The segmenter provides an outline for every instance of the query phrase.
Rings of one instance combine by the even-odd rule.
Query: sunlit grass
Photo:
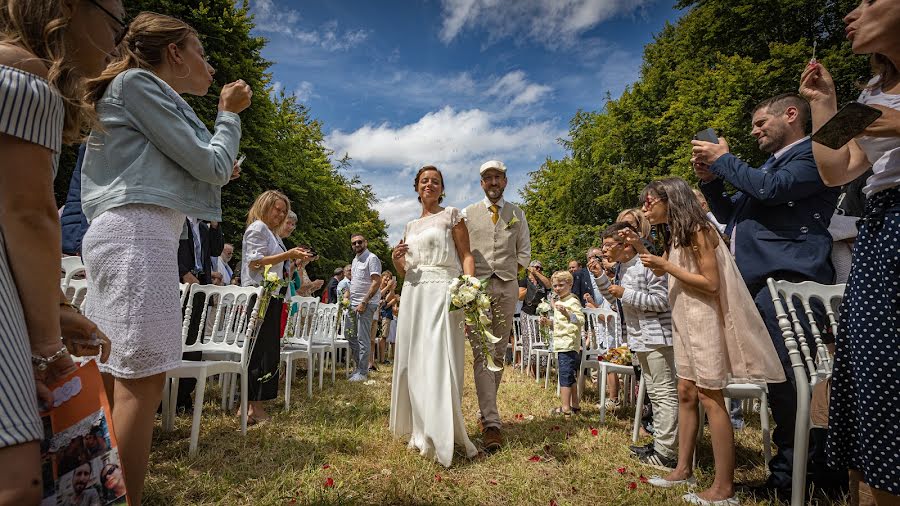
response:
[[[629,456],[632,408],[627,407],[608,417],[604,427],[598,427],[596,387],[588,387],[582,417],[554,418],[547,413],[556,405],[555,388],[546,389],[527,376],[508,367],[500,391],[499,402],[507,443],[500,453],[468,460],[458,456],[450,470],[423,458],[390,435],[388,428],[391,368],[383,365],[372,377],[376,384],[348,383],[339,371],[337,384],[331,384],[329,374],[323,390],[315,389],[312,401],[305,397],[305,377],[296,378],[291,411],[283,412],[283,397],[267,406],[274,419],[249,429],[246,438],[240,435],[238,418],[219,409],[217,386],[209,387],[202,425],[199,456],[188,457],[190,417],[180,416],[172,434],[156,430],[144,503],[152,505],[211,504],[235,505],[254,504],[487,504],[493,505],[544,504],[656,505],[681,503],[681,491],[660,490],[641,482],[640,477],[660,474],[656,469],[641,466]],[[760,481],[765,478],[758,415],[748,415],[749,427],[736,434],[738,481]],[[466,377],[463,407],[470,436],[478,446],[480,434],[475,417],[478,407],[470,371]],[[702,484],[709,484],[713,470],[708,438],[701,443],[700,469],[696,473]],[[743,504],[767,504],[748,500]]]

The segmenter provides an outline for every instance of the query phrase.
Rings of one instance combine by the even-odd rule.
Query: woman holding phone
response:
[[[853,253],[851,270],[841,309],[841,321],[836,343],[829,417],[829,431],[826,450],[830,464],[850,469],[851,504],[898,504],[900,497],[900,439],[897,434],[900,415],[900,377],[896,370],[900,359],[900,329],[896,323],[900,295],[900,167],[900,2],[892,0],[864,0],[844,18],[847,36],[856,54],[871,54],[874,76],[863,90],[858,101],[880,110],[883,114],[857,137],[837,150],[813,143],[813,152],[823,181],[831,187],[851,182],[872,167],[873,172],[864,189],[867,197],[865,215],[859,223],[859,234]],[[834,81],[824,66],[814,60],[806,68],[801,79],[800,93],[810,101],[814,131],[837,113],[837,100]]]
[[[88,96],[95,106],[101,124],[90,135],[82,173],[82,208],[91,225],[83,240],[83,257],[87,269],[88,293],[86,312],[110,338],[114,347],[109,362],[100,365],[110,403],[131,504],[140,505],[156,409],[160,401],[165,372],[180,365],[182,344],[178,280],[177,249],[186,216],[221,222],[221,188],[236,176],[235,161],[241,136],[240,112],[250,105],[252,90],[241,80],[222,87],[214,132],[210,133],[181,95],[205,96],[212,84],[215,70],[210,66],[196,30],[174,17],[145,12],[136,16],[118,47],[118,56],[99,77],[88,82]]]

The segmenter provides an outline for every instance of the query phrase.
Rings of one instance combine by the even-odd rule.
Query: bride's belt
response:
[[[453,279],[457,277],[461,274],[460,270],[454,267],[434,266],[429,266],[418,266],[407,271],[404,280],[404,284],[408,283],[413,285],[423,283],[448,283]]]

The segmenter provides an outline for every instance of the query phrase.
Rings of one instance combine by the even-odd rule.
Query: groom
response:
[[[496,364],[503,364],[518,297],[518,266],[528,267],[530,261],[531,247],[529,231],[524,212],[517,206],[504,200],[503,193],[507,185],[506,168],[502,162],[494,160],[485,163],[480,167],[481,186],[485,194],[485,199],[467,207],[463,212],[469,233],[471,251],[475,260],[475,275],[480,279],[489,278],[486,290],[492,301],[492,333],[501,339],[494,347],[492,354]],[[493,372],[485,367],[480,346],[472,346],[474,358],[474,377],[481,415],[484,450],[489,453],[498,450],[502,444],[501,422],[496,401],[498,389],[502,378],[502,371]]]

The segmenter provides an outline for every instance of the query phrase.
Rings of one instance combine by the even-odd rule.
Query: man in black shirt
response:
[[[551,283],[549,279],[543,273],[543,268],[540,261],[534,260],[527,269],[527,273],[519,282],[519,298],[523,301],[522,312],[531,315],[535,315],[537,306],[541,301],[545,299],[549,290]]]

